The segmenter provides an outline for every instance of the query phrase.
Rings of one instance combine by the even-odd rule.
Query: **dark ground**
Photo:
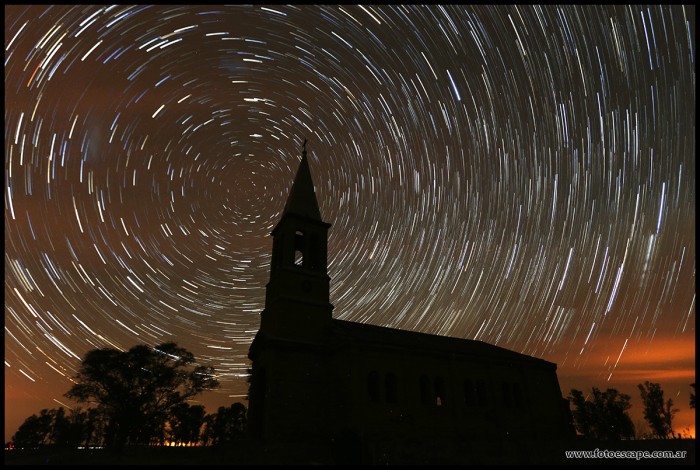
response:
[[[695,439],[673,440],[647,440],[612,442],[595,442],[580,440],[559,445],[550,445],[547,449],[531,447],[526,449],[520,445],[499,445],[487,451],[475,449],[465,450],[458,456],[447,453],[424,453],[396,452],[392,458],[376,459],[375,464],[479,464],[513,465],[534,464],[549,466],[574,465],[590,466],[595,465],[695,465]],[[145,448],[127,447],[119,455],[103,449],[81,450],[60,449],[48,447],[36,450],[5,450],[5,465],[115,465],[177,465],[181,466],[224,465],[324,465],[336,463],[331,453],[323,456],[310,457],[298,450],[263,448],[249,442],[239,442],[224,448],[200,447],[183,448],[169,447],[151,447]],[[634,458],[628,454],[614,458],[566,458],[564,450],[596,451],[674,451],[686,451],[685,458]],[[362,464],[367,462],[355,461],[341,461],[340,464]],[[409,454],[423,456],[416,460],[408,457]]]
[[[59,449],[17,450],[5,451],[5,465],[107,465],[111,466],[152,465],[166,465],[191,466],[212,465],[253,465],[261,463],[250,457],[240,450],[234,453],[230,450],[214,449],[207,447],[177,448],[173,447],[153,447],[149,448],[126,448],[119,455],[105,449],[85,449],[81,450]]]

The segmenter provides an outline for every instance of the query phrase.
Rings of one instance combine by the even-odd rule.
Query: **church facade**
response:
[[[516,449],[528,455],[572,432],[567,402],[563,399],[556,373],[556,364],[481,342],[381,327],[335,319],[329,293],[327,243],[330,224],[322,220],[305,150],[281,218],[272,232],[273,242],[270,276],[259,330],[248,352],[251,363],[248,421],[250,431],[269,451],[297,462],[394,463],[509,463],[504,453]],[[512,457],[521,463],[523,454]],[[536,454],[528,460],[538,462]]]

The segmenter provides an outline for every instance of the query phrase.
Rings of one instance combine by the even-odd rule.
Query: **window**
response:
[[[441,377],[436,377],[434,380],[434,384],[435,398],[436,406],[444,406],[445,402],[445,391],[444,382]]]
[[[367,385],[368,395],[371,402],[379,402],[379,374],[375,371],[371,371],[368,375]]]
[[[426,405],[430,403],[431,399],[430,380],[426,375],[422,375],[420,379],[420,398],[421,404]]]
[[[397,390],[397,381],[396,376],[392,373],[388,373],[385,377],[385,397],[387,403],[395,403],[398,401]]]
[[[464,382],[464,401],[465,405],[470,407],[475,405],[475,392],[474,385],[471,379],[467,378]]]
[[[486,391],[486,383],[482,380],[478,380],[477,383],[476,388],[478,405],[481,407],[485,407],[488,406],[488,397]]]
[[[511,393],[511,389],[508,383],[504,382],[502,384],[502,393],[504,406],[509,409],[512,405]]]
[[[295,234],[294,241],[294,264],[297,266],[304,266],[305,238],[303,231],[297,230]]]

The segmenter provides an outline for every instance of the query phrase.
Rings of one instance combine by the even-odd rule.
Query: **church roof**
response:
[[[274,337],[258,332],[249,351],[249,358],[255,359],[260,349],[271,343],[284,344],[294,348],[309,348],[313,350],[329,352],[335,348],[341,349],[349,347],[360,346],[372,351],[402,349],[418,354],[434,354],[464,358],[471,357],[488,362],[492,361],[516,365],[526,365],[557,370],[556,364],[542,359],[520,353],[480,341],[423,333],[337,319],[333,319],[321,337],[295,340],[288,338]]]
[[[380,326],[333,319],[332,336],[338,343],[363,344],[386,348],[403,348],[422,353],[428,352],[459,355],[460,356],[475,356],[513,363],[526,363],[555,368],[557,364],[480,341],[460,338],[443,336]]]
[[[286,203],[283,214],[293,214],[321,221],[321,216],[316,196],[307,158],[306,151],[304,150],[300,164]]]

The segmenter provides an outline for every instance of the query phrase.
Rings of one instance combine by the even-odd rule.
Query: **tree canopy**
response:
[[[695,383],[690,384],[693,390],[690,394],[689,405],[691,409],[695,409]]]
[[[128,442],[146,444],[155,438],[174,409],[205,390],[215,389],[219,384],[215,378],[213,368],[195,364],[195,359],[192,353],[174,343],[164,343],[152,348],[146,345],[137,345],[125,352],[110,348],[94,349],[86,354],[75,378],[75,383],[65,395],[81,403],[92,403],[108,422],[107,445],[121,446]]]
[[[215,446],[225,445],[239,438],[247,429],[247,411],[245,406],[241,402],[237,402],[228,407],[219,407],[216,414],[207,415],[205,418],[206,427],[203,434],[202,439],[205,443]]]
[[[668,400],[664,401],[663,391],[659,383],[654,383],[646,380],[645,384],[638,384],[644,408],[644,417],[654,434],[661,439],[665,439],[673,436],[672,422],[673,416],[678,410],[673,408],[673,400],[669,398]]]
[[[614,440],[629,439],[634,436],[634,425],[626,411],[631,407],[629,395],[620,393],[615,389],[608,389],[603,392],[593,386],[590,401],[586,399],[581,391],[572,388],[570,399],[575,408],[572,412],[575,427],[579,433],[588,438],[604,440]]]

